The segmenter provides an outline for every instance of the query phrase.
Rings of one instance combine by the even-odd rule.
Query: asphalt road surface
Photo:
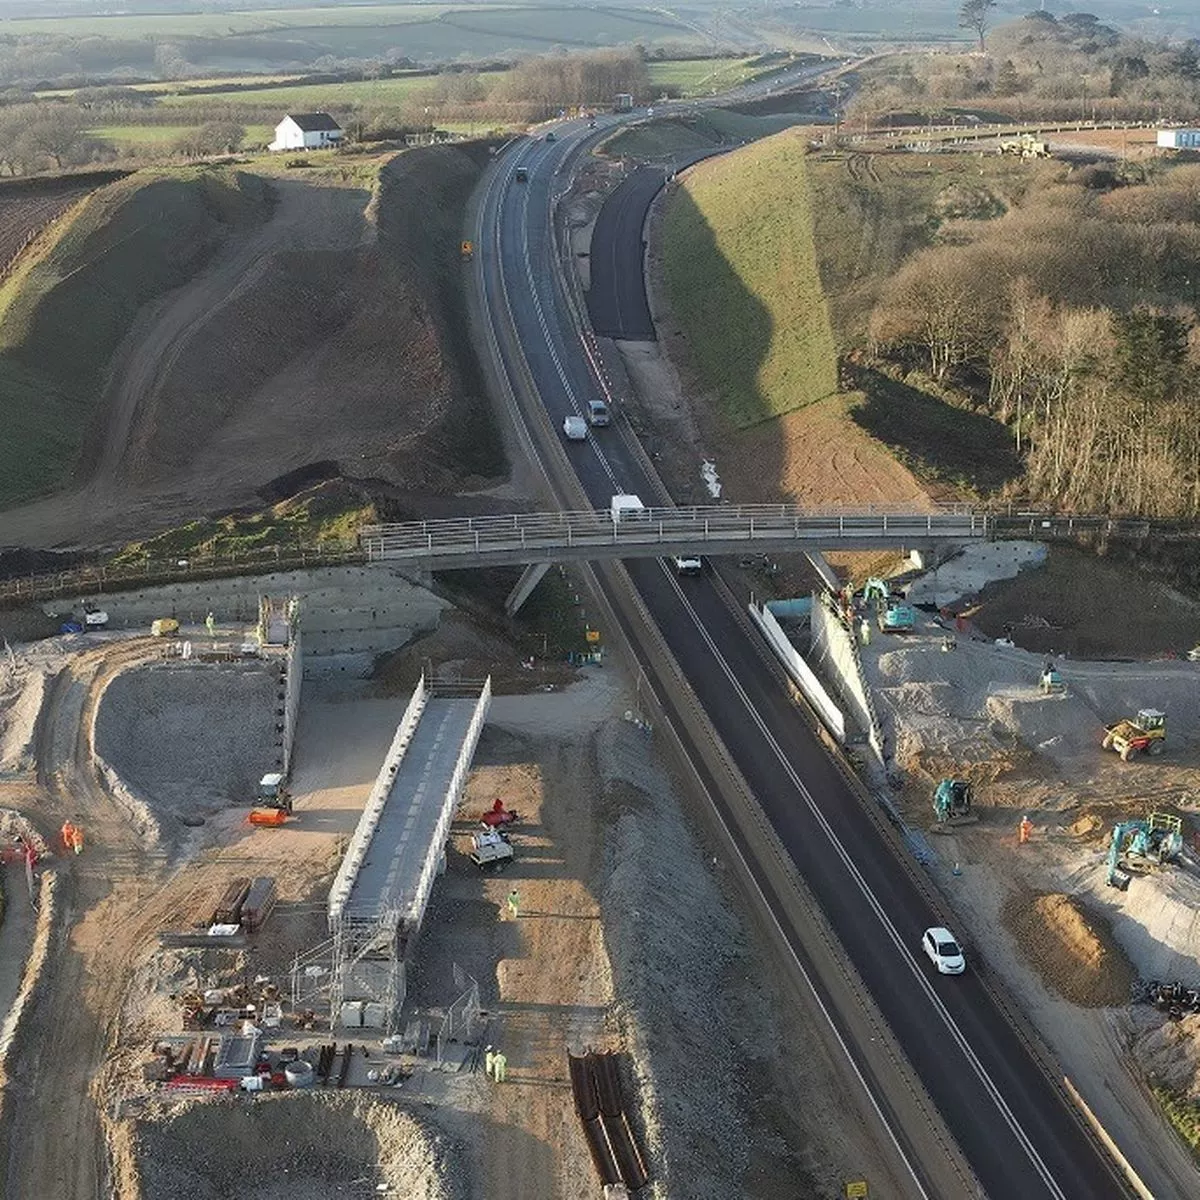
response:
[[[643,266],[643,230],[650,205],[663,185],[664,171],[657,167],[641,167],[636,170],[608,197],[599,214],[592,234],[590,256],[590,284],[587,301],[592,326],[597,335],[609,338],[646,341],[657,339],[647,299]]]
[[[709,578],[680,579],[655,559],[627,562],[628,572],[727,747],[817,900],[971,1166],[992,1200],[1110,1200],[1127,1192],[1113,1168],[970,968],[964,977],[940,978],[920,954],[921,931],[942,921],[793,707]],[[489,307],[510,306],[519,345],[555,427],[600,393],[567,312],[547,214],[576,127],[563,126],[557,142],[520,142],[496,164],[500,177],[484,204],[485,250],[484,275]],[[564,448],[592,504],[601,509],[617,491],[641,494],[649,503],[655,492],[616,425]],[[502,345],[504,363],[512,371],[519,350]],[[528,183],[513,181],[518,161],[529,169]],[[919,1165],[921,1147],[908,1140],[909,1156]]]

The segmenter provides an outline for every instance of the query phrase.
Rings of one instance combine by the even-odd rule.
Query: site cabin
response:
[[[267,147],[271,151],[331,148],[340,144],[345,133],[335,120],[327,113],[288,114],[276,127],[274,140]]]
[[[1179,150],[1200,150],[1200,129],[1162,129],[1157,131],[1157,148]]]

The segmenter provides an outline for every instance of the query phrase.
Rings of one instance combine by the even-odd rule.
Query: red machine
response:
[[[514,811],[506,810],[501,798],[497,797],[491,809],[482,814],[480,819],[482,823],[490,828],[498,828],[512,824],[519,819],[518,814]]]

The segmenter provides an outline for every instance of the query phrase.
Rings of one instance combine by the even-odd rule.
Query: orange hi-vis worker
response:
[[[67,819],[63,824],[61,834],[64,852],[72,851],[77,855],[83,850],[83,839],[82,830],[75,826]]]
[[[1023,816],[1019,826],[1019,841],[1022,845],[1029,841],[1033,828],[1032,823],[1028,815]]]

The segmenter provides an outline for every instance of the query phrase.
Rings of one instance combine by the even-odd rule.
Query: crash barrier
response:
[[[810,704],[829,732],[841,746],[846,744],[845,716],[789,639],[768,605],[758,606],[752,600],[748,607],[751,617],[801,693]]]

